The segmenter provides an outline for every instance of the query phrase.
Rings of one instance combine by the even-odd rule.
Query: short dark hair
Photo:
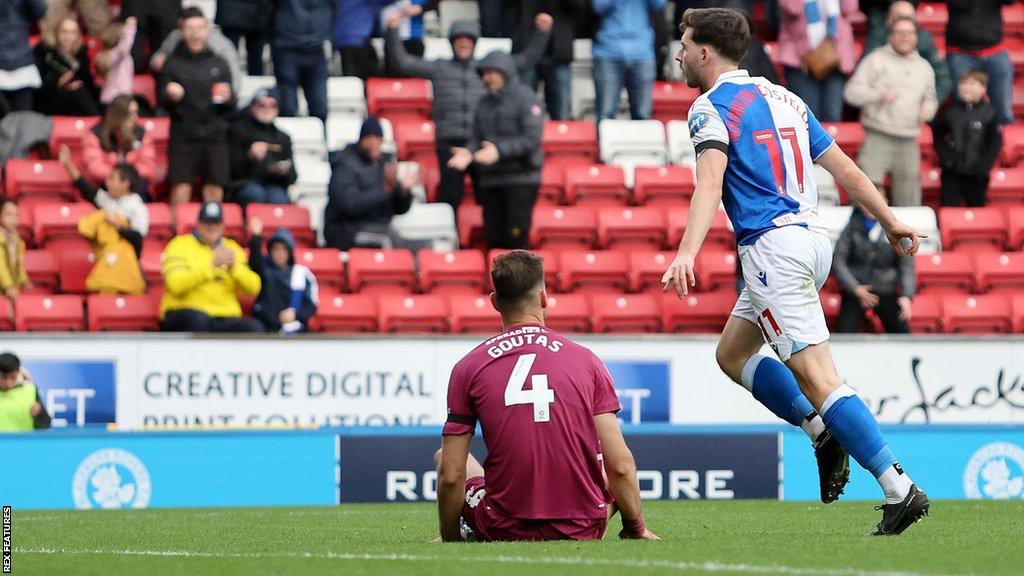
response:
[[[20,371],[21,367],[20,359],[14,354],[9,352],[0,353],[0,374],[8,375]]]
[[[736,10],[721,8],[690,8],[684,14],[678,30],[684,34],[687,28],[693,29],[692,38],[695,43],[708,45],[715,49],[721,56],[738,64],[746,54],[750,43],[751,33],[746,17]]]
[[[129,164],[121,162],[115,165],[112,171],[117,173],[122,179],[128,181],[133,189],[140,177],[139,173],[135,167]]]
[[[495,303],[500,312],[515,311],[523,306],[539,285],[544,285],[543,258],[525,250],[514,250],[496,258],[491,269],[491,277],[494,288],[495,298]]]
[[[179,21],[184,21],[193,18],[201,18],[205,20],[205,15],[201,9],[197,6],[188,6],[181,9],[179,13]]]
[[[979,82],[987,88],[989,80],[989,76],[983,69],[969,69],[961,74],[957,82],[962,82],[969,79],[973,79]]]

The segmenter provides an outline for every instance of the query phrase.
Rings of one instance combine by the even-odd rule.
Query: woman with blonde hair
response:
[[[36,94],[35,103],[36,111],[49,115],[76,116],[96,116],[100,115],[99,100],[99,93],[90,69],[90,62],[80,27],[76,19],[68,17],[59,21],[55,29],[53,44],[43,41],[34,49],[37,66],[42,77],[42,86]]]

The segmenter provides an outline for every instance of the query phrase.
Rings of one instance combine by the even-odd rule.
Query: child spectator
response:
[[[958,99],[952,99],[940,110],[933,123],[934,146],[942,169],[941,181],[943,206],[960,206],[965,200],[968,207],[980,207],[986,204],[990,172],[1000,152],[1003,142],[999,114],[993,105],[986,100],[988,73],[978,69],[972,69],[962,74],[957,85]]]
[[[107,294],[142,294],[146,290],[139,263],[143,239],[148,232],[149,224],[148,210],[140,196],[132,191],[132,184],[139,176],[131,165],[121,163],[114,166],[105,181],[104,188],[99,189],[87,181],[71,160],[70,151],[65,145],[59,151],[59,159],[83,197],[96,205],[99,210],[80,219],[78,223],[78,232],[92,244],[96,263],[86,281],[87,291]]]
[[[25,243],[19,236],[17,232],[17,225],[19,218],[19,209],[16,203],[11,199],[3,198],[0,202],[0,254],[0,288],[6,297],[13,302],[20,294],[21,290],[30,289],[32,285],[28,277],[24,264]]]
[[[140,176],[133,190],[145,199],[148,195],[148,188],[156,180],[157,160],[156,150],[151,136],[138,125],[139,113],[138,103],[130,95],[120,95],[112,100],[106,110],[100,123],[82,136],[82,158],[84,165],[84,174],[87,180],[95,186],[104,182],[116,164],[123,163],[132,165]]]
[[[135,73],[134,61],[131,56],[131,50],[136,36],[137,26],[135,17],[129,17],[123,24],[113,23],[107,27],[102,35],[104,50],[97,55],[96,68],[105,79],[100,94],[100,101],[102,105],[107,106],[119,95],[134,96],[134,88],[133,81]]]
[[[261,321],[268,332],[278,332],[289,334],[307,331],[309,321],[316,312],[318,304],[318,285],[311,271],[304,266],[295,263],[294,252],[294,238],[288,230],[280,229],[266,240],[266,255],[263,251],[263,222],[258,218],[253,218],[250,225],[249,267],[260,276],[262,284],[261,290],[253,309],[253,316]]]

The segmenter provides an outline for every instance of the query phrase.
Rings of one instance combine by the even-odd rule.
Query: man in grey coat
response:
[[[488,248],[527,248],[533,210],[540,182],[543,155],[540,147],[544,114],[542,103],[535,92],[520,82],[513,57],[500,50],[487,55],[477,66],[488,92],[477,105],[474,116],[472,133],[465,147],[454,148],[447,166],[463,172],[473,164],[478,172],[477,199],[483,207],[484,235]]]
[[[465,147],[471,135],[474,109],[487,91],[477,71],[478,63],[473,56],[476,42],[480,34],[478,21],[460,20],[453,22],[449,34],[453,55],[453,60],[427,61],[409,54],[405,48],[398,33],[400,16],[389,20],[385,43],[385,54],[389,68],[404,76],[421,77],[431,80],[434,98],[432,113],[436,126],[438,165],[441,172],[439,197],[456,211],[463,198],[463,171],[448,167],[453,148]],[[536,31],[526,50],[514,56],[513,65],[517,71],[532,69],[547,47],[552,23],[551,15],[540,13],[535,20]],[[475,174],[471,170],[471,175],[476,183]]]

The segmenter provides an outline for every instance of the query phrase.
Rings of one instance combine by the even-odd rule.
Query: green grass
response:
[[[881,576],[885,574],[1024,574],[1024,502],[932,502],[932,515],[899,537],[879,538],[864,536],[880,517],[868,503],[839,503],[828,506],[798,502],[741,501],[733,502],[656,502],[645,505],[648,525],[664,539],[660,542],[617,541],[566,543],[429,544],[436,531],[434,506],[427,504],[358,505],[322,508],[14,512],[14,574],[176,575],[329,574],[356,575],[559,575],[758,574],[852,576]]]

